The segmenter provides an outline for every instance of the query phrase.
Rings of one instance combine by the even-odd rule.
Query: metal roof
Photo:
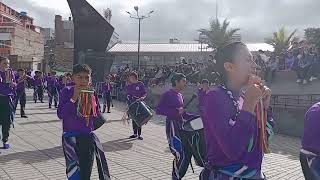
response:
[[[201,52],[201,44],[195,43],[182,43],[178,44],[160,43],[142,43],[140,47],[140,52],[152,52],[169,53],[190,52]],[[137,52],[138,47],[138,43],[121,43],[117,44],[108,51],[111,53],[130,53]],[[266,51],[273,51],[273,47],[271,45],[264,43],[248,43],[247,46],[248,47],[250,51],[257,51],[261,49],[261,50]],[[202,44],[202,51],[206,52],[210,52],[214,50],[211,48],[205,48],[209,45],[205,44]]]
[[[201,44],[192,43],[184,44],[175,44],[163,43],[159,44],[153,43],[148,44],[142,43],[140,47],[140,52],[165,52],[169,53],[184,52],[200,52],[201,50]],[[117,44],[108,51],[112,53],[131,52],[137,52],[138,47],[137,43],[120,43],[118,44]],[[206,44],[202,44],[202,51],[207,51],[209,52],[213,50],[210,48],[206,48],[207,46]]]

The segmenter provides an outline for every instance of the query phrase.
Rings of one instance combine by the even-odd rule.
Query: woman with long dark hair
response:
[[[207,94],[204,107],[203,121],[207,147],[207,164],[199,178],[203,180],[229,180],[230,178],[237,179],[266,179],[261,171],[261,166],[264,152],[268,152],[268,141],[269,135],[273,134],[272,129],[273,123],[271,108],[269,108],[271,92],[268,88],[262,85],[261,79],[255,76],[255,71],[256,65],[253,61],[252,56],[245,44],[239,42],[235,42],[218,49],[215,58],[217,62],[216,69],[219,75],[219,86],[214,89]],[[264,115],[260,116],[264,111]]]

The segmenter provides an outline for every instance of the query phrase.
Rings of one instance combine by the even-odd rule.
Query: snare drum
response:
[[[203,129],[203,123],[201,118],[197,116],[196,117],[190,120],[184,122],[182,126],[182,129],[186,131],[195,131]]]
[[[129,117],[130,118],[135,121],[138,126],[140,127],[146,124],[153,116],[152,110],[144,103],[146,102],[141,101],[137,101],[129,105],[128,113]]]

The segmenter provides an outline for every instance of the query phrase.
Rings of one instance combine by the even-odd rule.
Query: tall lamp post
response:
[[[141,37],[140,39],[141,35],[141,21],[144,19],[146,19],[152,16],[150,15],[155,11],[151,11],[146,15],[139,15],[139,7],[137,6],[135,6],[134,9],[136,11],[136,15],[132,15],[131,13],[127,11],[127,12],[130,16],[130,18],[138,20],[139,27],[138,32],[138,69],[140,72],[140,43]]]

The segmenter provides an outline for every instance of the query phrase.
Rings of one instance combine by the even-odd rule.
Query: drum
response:
[[[144,103],[146,102],[141,101],[137,101],[133,103],[129,106],[128,113],[127,111],[129,118],[130,118],[135,121],[138,126],[140,127],[146,124],[153,116],[152,110]]]
[[[201,118],[197,116],[196,117],[190,120],[184,122],[182,126],[182,129],[186,131],[195,131],[203,129],[203,123]]]
[[[182,126],[183,134],[187,137],[190,148],[195,161],[197,166],[203,167],[205,166],[206,158],[206,145],[204,133],[204,129],[202,120],[199,116],[195,116],[195,117],[189,120],[184,122]]]

